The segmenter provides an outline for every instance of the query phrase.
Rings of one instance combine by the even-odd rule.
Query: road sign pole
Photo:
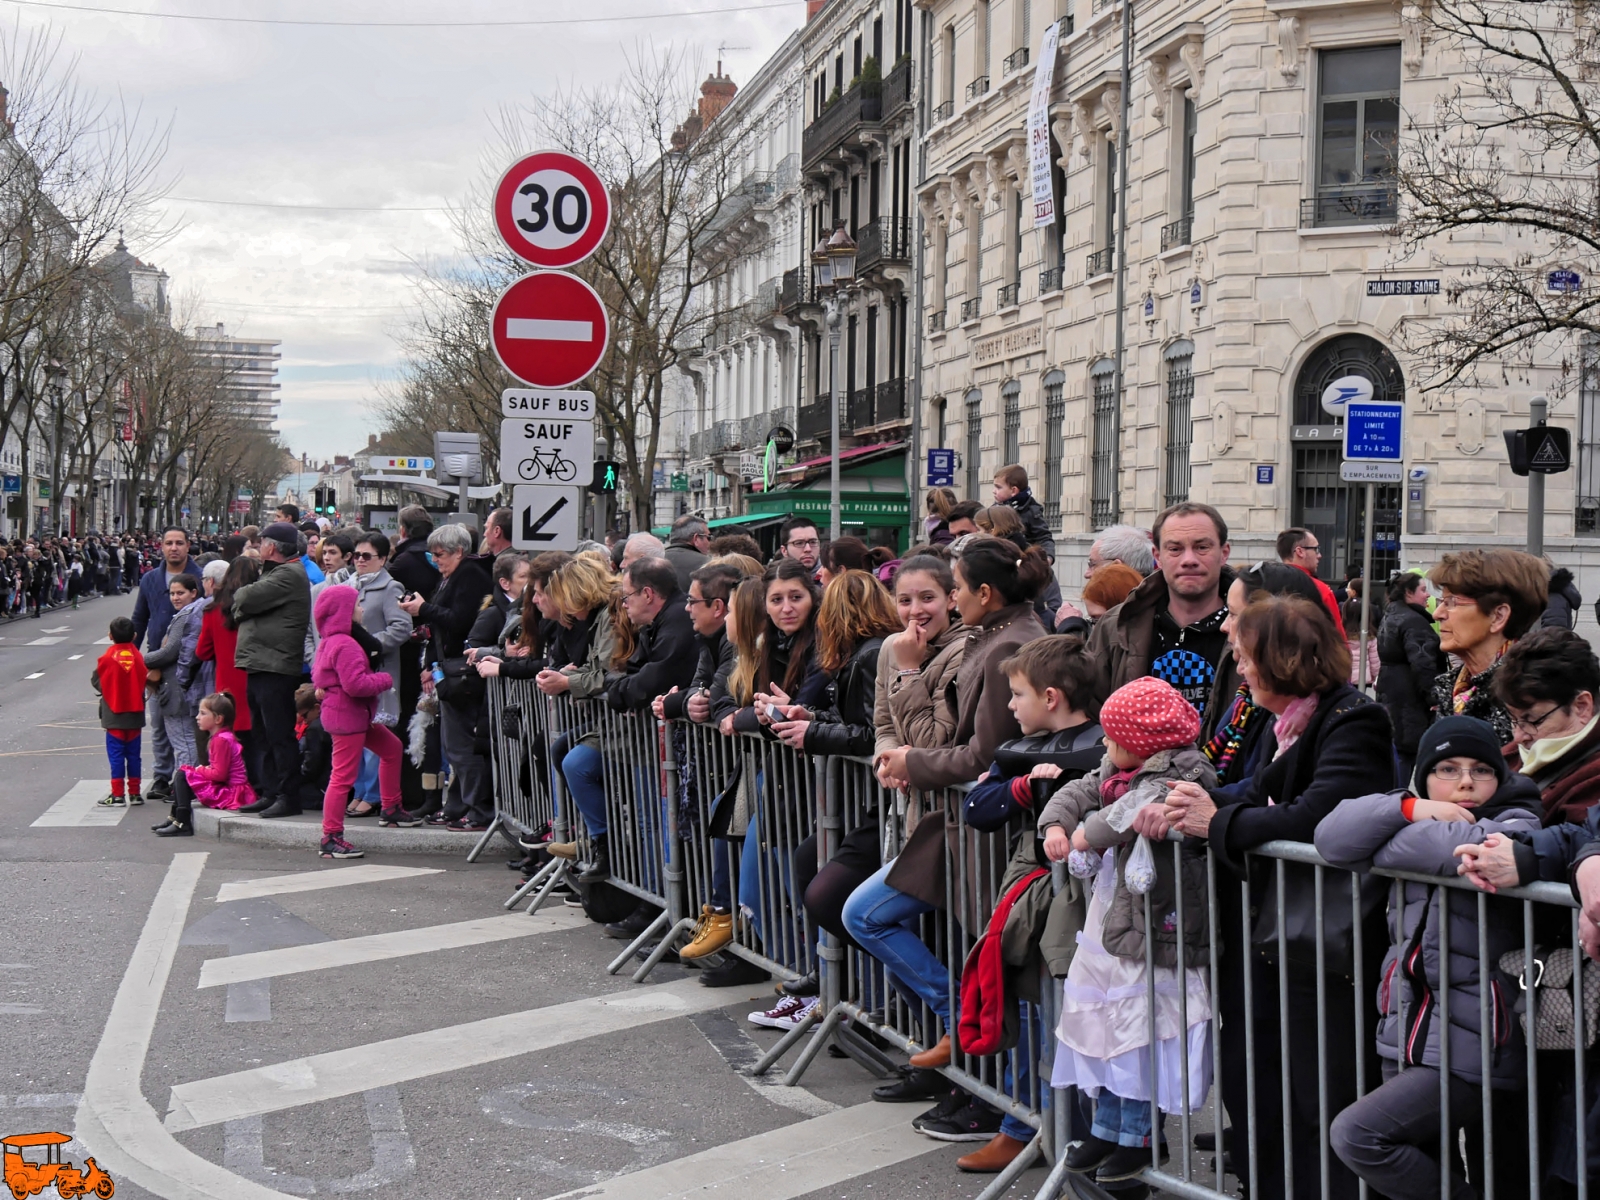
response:
[[[1373,513],[1375,498],[1375,485],[1369,482],[1365,487],[1365,508],[1363,524],[1362,589],[1360,620],[1358,678],[1358,688],[1364,692],[1368,684],[1367,671],[1367,647],[1369,636],[1369,617],[1374,586],[1371,576]]]
[[[837,541],[841,535],[840,423],[839,416],[841,397],[839,369],[840,328],[842,321],[842,298],[833,295],[828,301],[827,317],[829,328],[830,356],[830,541]]]
[[[1545,474],[1536,470],[1528,474],[1527,550],[1531,554],[1542,557],[1543,551],[1545,483]],[[1548,402],[1544,396],[1536,396],[1530,402],[1530,414],[1533,427],[1539,429],[1547,424]]]

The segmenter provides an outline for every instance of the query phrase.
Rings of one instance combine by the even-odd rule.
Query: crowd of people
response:
[[[1201,1104],[1216,1083],[1232,1172],[1243,1175],[1249,1112],[1274,1114],[1249,1142],[1262,1195],[1336,1196],[1432,1197],[1481,1195],[1484,1089],[1509,1130],[1524,1130],[1530,1102],[1546,1115],[1541,1145],[1501,1141],[1490,1167],[1515,1190],[1537,1166],[1547,1195],[1568,1195],[1600,1153],[1600,1070],[1575,1082],[1571,1051],[1541,1053],[1537,1096],[1526,1095],[1528,1044],[1515,1011],[1523,909],[1494,893],[1538,880],[1571,884],[1586,953],[1600,956],[1600,661],[1571,624],[1579,599],[1546,561],[1509,549],[1467,549],[1389,579],[1382,595],[1321,580],[1315,534],[1285,530],[1273,559],[1236,567],[1222,515],[1203,503],[1172,505],[1146,531],[1118,525],[1097,536],[1077,604],[1060,600],[1051,539],[1020,467],[1003,468],[990,507],[932,492],[922,542],[901,555],[789,518],[770,562],[747,534],[715,536],[699,516],[679,517],[665,543],[649,534],[532,557],[510,548],[510,512],[490,513],[482,534],[403,509],[400,539],[297,522],[298,513],[224,541],[210,562],[192,558],[184,530],[165,530],[131,622],[116,623],[96,673],[115,780],[107,803],[138,803],[140,730],[151,731],[154,794],[173,803],[162,836],[187,836],[196,803],[277,817],[321,805],[324,856],[358,858],[346,821],[486,830],[497,806],[485,700],[491,678],[529,679],[539,692],[870,763],[879,784],[904,798],[904,846],[887,860],[876,822],[842,830],[826,863],[808,837],[777,872],[759,869],[774,845],[760,788],[736,794],[683,836],[706,840],[711,884],[692,937],[676,953],[710,987],[754,984],[769,975],[732,943],[776,946],[756,882],[773,877],[820,928],[876,961],[893,987],[931,1018],[917,1054],[873,1094],[884,1102],[933,1102],[910,1123],[929,1138],[976,1143],[959,1168],[997,1173],[1021,1154],[1033,1131],[942,1074],[958,1052],[986,1053],[1007,1043],[992,972],[970,964],[956,991],[920,920],[947,905],[948,848],[962,828],[1007,834],[1012,855],[994,911],[948,913],[974,936],[1027,910],[1037,953],[1062,992],[1050,1081],[1077,1096],[1067,1168],[1115,1189],[1167,1152],[1164,1114]],[[574,905],[612,877],[615,806],[659,839],[659,797],[607,795],[606,748],[597,729],[554,743],[548,759],[584,835],[561,842],[542,829],[524,839],[523,879],[555,858],[570,861]],[[1357,904],[1335,882],[1318,929],[1311,867],[1288,863],[1281,884],[1252,852],[1280,840],[1307,843],[1354,876]],[[794,1029],[820,1000],[816,973],[786,979],[756,1024]],[[1460,878],[1488,895],[1481,931],[1475,895],[1363,873],[1371,866]],[[1487,1076],[1480,1051],[1480,935],[1493,965]],[[646,901],[604,931],[632,940],[660,913]],[[1590,1163],[1575,1161],[1573,1120],[1589,1127]],[[1566,915],[1552,909],[1540,939],[1559,945]],[[1460,1135],[1462,1151],[1440,1158],[1441,1132]],[[1146,1012],[1147,962],[1154,962],[1156,1013]],[[1067,884],[1052,894],[1048,868],[1059,862]]]
[[[0,616],[38,618],[43,611],[66,604],[76,607],[83,598],[98,595],[122,595],[133,588],[143,573],[159,558],[156,541],[148,537],[87,536],[83,538],[41,536],[0,543]]]

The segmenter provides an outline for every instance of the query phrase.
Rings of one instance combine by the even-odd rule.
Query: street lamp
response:
[[[854,291],[857,244],[845,230],[843,221],[838,221],[832,235],[819,243],[811,257],[818,291],[824,294],[825,313],[829,330],[831,399],[830,426],[830,540],[838,540],[841,531],[840,442],[839,416],[841,400],[839,376],[839,349],[843,310]]]

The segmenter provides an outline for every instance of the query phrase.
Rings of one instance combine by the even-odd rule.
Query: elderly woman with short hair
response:
[[[485,687],[465,658],[465,642],[479,611],[493,586],[487,568],[472,555],[473,537],[464,525],[450,524],[432,530],[426,545],[442,578],[430,601],[413,592],[400,600],[399,606],[417,623],[431,627],[430,660],[444,676],[434,686],[440,700],[440,728],[444,754],[452,769],[451,788],[442,812],[429,818],[429,823],[464,831],[485,831],[493,818],[492,783],[487,762],[476,748],[474,730],[482,713]]]
[[[1433,615],[1439,624],[1441,648],[1460,664],[1436,677],[1433,690],[1436,718],[1462,714],[1483,719],[1493,727],[1503,746],[1510,746],[1516,736],[1510,714],[1495,693],[1494,679],[1506,648],[1537,625],[1548,599],[1548,565],[1541,559],[1514,549],[1468,550],[1444,556],[1427,576],[1442,592]]]

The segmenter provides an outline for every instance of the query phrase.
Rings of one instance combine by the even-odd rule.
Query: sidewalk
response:
[[[307,812],[299,816],[268,819],[195,806],[193,813],[196,838],[210,838],[261,847],[318,851],[321,841],[321,812]],[[346,820],[345,837],[358,848],[373,854],[425,854],[458,853],[464,857],[482,837],[481,833],[466,833],[428,826],[398,829],[380,827],[375,816]],[[485,849],[489,855],[511,847],[498,833]],[[157,806],[146,805],[147,810],[160,812]]]

